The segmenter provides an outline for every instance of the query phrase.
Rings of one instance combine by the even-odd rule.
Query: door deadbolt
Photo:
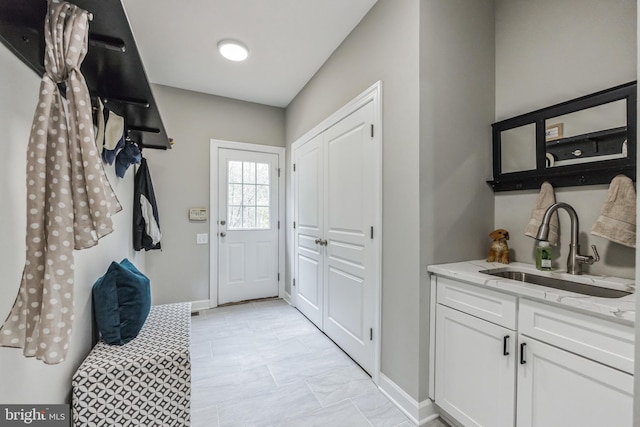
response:
[[[226,223],[226,221],[225,220],[221,220],[220,223],[220,224],[224,226]]]

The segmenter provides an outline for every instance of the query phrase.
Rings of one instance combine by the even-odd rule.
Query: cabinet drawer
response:
[[[634,372],[634,330],[631,326],[544,304],[522,299],[520,303],[519,316],[519,330],[522,334],[559,347],[631,374]]]
[[[445,277],[437,276],[437,302],[450,307],[513,330],[516,330],[516,297],[480,287],[456,281]]]

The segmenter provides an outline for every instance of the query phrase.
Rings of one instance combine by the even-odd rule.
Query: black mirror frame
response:
[[[562,187],[607,184],[618,174],[623,174],[636,181],[636,101],[637,85],[634,81],[629,83],[601,91],[492,124],[493,142],[493,180],[487,182],[495,192],[532,189],[538,189],[545,180],[555,187]],[[568,165],[551,168],[546,168],[546,159],[545,120],[623,99],[627,100],[627,157],[623,159],[613,159],[574,165]],[[506,173],[501,173],[501,132],[533,123],[536,127],[536,169]]]

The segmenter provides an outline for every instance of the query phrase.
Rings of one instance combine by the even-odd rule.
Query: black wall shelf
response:
[[[124,117],[128,136],[143,148],[169,149],[171,145],[158,110],[128,19],[121,0],[71,0],[70,2],[93,14],[93,19],[89,25],[89,49],[81,67],[92,97],[92,103],[97,101],[98,97],[104,100],[109,109]],[[40,77],[44,74],[44,21],[47,9],[47,0],[0,0],[0,41]]]

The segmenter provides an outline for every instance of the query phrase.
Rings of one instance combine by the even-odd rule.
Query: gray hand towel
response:
[[[592,227],[591,234],[602,237],[623,245],[636,248],[636,192],[631,179],[623,175],[617,175],[611,182],[609,189],[607,200],[602,207],[600,215]]]
[[[548,207],[555,203],[555,195],[554,190],[550,183],[545,182],[541,185],[541,189],[531,215],[529,222],[525,231],[525,235],[535,238],[542,221],[542,219]],[[558,216],[556,211],[551,218],[548,240],[553,246],[557,245],[558,239]]]

